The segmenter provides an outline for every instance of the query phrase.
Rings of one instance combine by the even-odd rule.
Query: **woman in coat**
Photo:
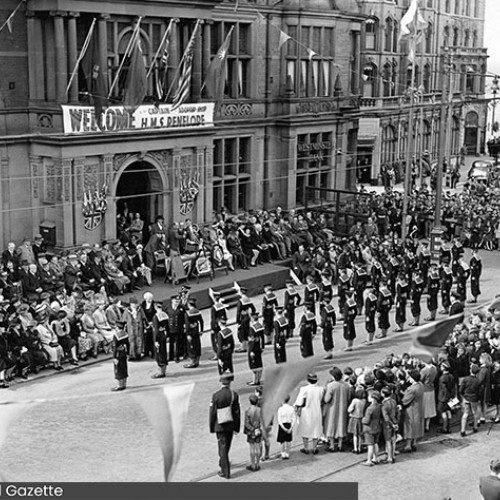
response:
[[[411,385],[404,392],[401,404],[403,408],[404,422],[404,436],[406,440],[406,445],[403,452],[410,453],[416,450],[416,440],[424,436],[424,415],[423,408],[424,388],[420,380],[421,378],[419,370],[411,370],[408,376]]]
[[[351,400],[351,393],[349,384],[342,380],[342,372],[338,367],[334,367],[329,372],[334,379],[327,384],[323,401],[325,403],[324,410],[324,434],[329,439],[330,445],[328,451],[333,452],[337,451],[334,440],[338,439],[338,451],[342,451],[343,440],[347,435],[348,414],[347,410]]]
[[[318,377],[314,372],[307,375],[308,385],[300,388],[295,404],[299,418],[299,422],[297,434],[301,436],[303,440],[303,447],[300,451],[306,455],[310,453],[317,454],[318,452],[317,447],[318,441],[322,434],[322,416],[321,405],[324,394],[324,388],[317,385]],[[312,440],[312,449],[309,448],[309,441]]]

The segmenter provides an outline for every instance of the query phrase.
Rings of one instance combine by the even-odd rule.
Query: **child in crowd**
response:
[[[365,441],[368,447],[367,458],[366,462],[362,462],[364,466],[372,466],[379,463],[377,458],[379,450],[378,444],[382,427],[381,400],[381,394],[377,391],[371,391],[368,396],[369,405],[362,420],[363,426],[363,430]]]
[[[381,394],[383,398],[381,407],[383,422],[383,431],[387,457],[386,461],[391,464],[395,463],[396,434],[398,430],[399,413],[397,408],[397,404],[393,396],[392,390],[388,387],[382,387]]]
[[[281,457],[283,459],[289,459],[290,445],[293,438],[293,427],[296,421],[296,414],[294,408],[289,404],[290,396],[288,395],[284,402],[278,410],[277,419],[279,427],[278,431],[277,440],[282,446]]]
[[[355,390],[355,395],[348,408],[349,419],[348,426],[348,433],[353,434],[353,453],[357,454],[361,454],[361,441],[363,430],[362,420],[366,406],[366,390],[362,387],[357,387]]]
[[[244,434],[247,435],[247,441],[249,444],[251,465],[247,466],[247,469],[251,471],[256,471],[260,470],[260,459],[262,451],[262,447],[261,443],[262,437],[262,418],[261,409],[258,405],[258,397],[254,394],[249,396],[250,407],[245,411],[244,430]]]

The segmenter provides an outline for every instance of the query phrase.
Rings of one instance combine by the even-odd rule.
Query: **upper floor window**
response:
[[[457,46],[459,45],[459,30],[456,26],[453,30],[453,39],[452,46],[456,47]]]
[[[365,50],[376,50],[377,46],[378,19],[373,18],[368,18],[365,23]]]
[[[396,47],[394,45],[394,31],[395,29],[394,24],[395,24],[392,18],[387,18],[385,22],[385,37],[384,50],[388,52],[394,52]]]
[[[449,13],[451,8],[451,0],[446,0],[445,3],[445,12]]]
[[[460,12],[460,0],[455,0],[455,7],[454,12],[455,14],[459,14]]]
[[[470,43],[470,32],[467,28],[464,33],[464,39],[463,43],[464,47],[469,47]]]
[[[428,54],[432,53],[432,49],[433,31],[433,27],[432,23],[428,23],[427,30],[426,28],[425,35],[425,52]]]
[[[478,35],[476,30],[474,30],[472,38],[472,47],[476,48],[478,45]]]
[[[450,30],[449,26],[445,26],[444,31],[443,39],[443,43],[444,47],[448,47],[450,43]]]

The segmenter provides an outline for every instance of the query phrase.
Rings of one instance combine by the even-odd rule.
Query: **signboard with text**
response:
[[[205,128],[214,126],[214,103],[183,104],[176,110],[172,112],[172,105],[167,104],[157,107],[153,105],[142,105],[131,115],[121,106],[110,106],[103,113],[100,128],[95,119],[94,107],[89,106],[82,106],[62,105],[64,134],[80,134],[102,132],[113,132],[147,130],[176,130],[186,128]]]

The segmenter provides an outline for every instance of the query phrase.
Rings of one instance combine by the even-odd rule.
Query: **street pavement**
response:
[[[186,370],[181,364],[170,363],[165,380],[151,380],[151,375],[157,370],[153,359],[129,364],[129,392],[120,393],[108,392],[114,384],[112,363],[108,360],[38,380],[12,384],[11,389],[0,391],[0,401],[50,400],[30,406],[14,422],[0,454],[0,474],[8,481],[68,482],[81,481],[162,481],[162,461],[160,449],[148,420],[131,395],[135,388],[191,381],[196,382],[185,424],[185,434],[180,462],[174,477],[174,481],[225,481],[217,476],[218,467],[217,444],[215,436],[208,433],[208,410],[211,394],[220,387],[216,363],[211,358],[209,333],[202,338],[203,354],[200,369]],[[479,499],[478,476],[488,473],[488,463],[494,457],[499,458],[500,425],[487,425],[477,434],[461,438],[455,425],[453,434],[443,437],[432,433],[423,440],[416,454],[398,456],[396,464],[367,468],[360,465],[364,456],[347,453],[327,453],[322,451],[316,456],[305,456],[298,452],[301,442],[295,435],[290,461],[283,461],[277,457],[279,450],[275,430],[271,438],[271,460],[262,464],[262,470],[254,474],[245,469],[249,459],[247,440],[242,434],[235,437],[231,453],[233,468],[232,482],[287,482],[294,481],[319,482],[358,481],[361,499],[375,498],[394,499]],[[328,382],[328,370],[334,365],[341,367],[371,366],[390,353],[399,354],[408,351],[411,343],[409,331],[394,333],[370,346],[361,344],[366,337],[363,326],[364,317],[357,319],[358,336],[353,352],[344,352],[341,323],[335,330],[335,354],[333,360],[322,362],[317,368],[320,384]],[[483,269],[481,303],[490,300],[499,292],[500,268],[500,253],[482,251]],[[240,394],[242,413],[248,406],[248,397],[254,390],[245,384],[252,379],[245,354],[235,354],[235,381],[233,386]],[[288,345],[288,356],[291,361],[300,358],[298,339],[296,335]],[[275,365],[272,349],[267,347],[264,353],[264,366]],[[319,334],[315,340],[315,353],[322,354],[321,340]],[[259,309],[261,302],[260,296],[252,298]],[[229,320],[234,321],[235,310],[231,310]],[[277,294],[282,304],[283,290]],[[207,324],[209,311],[203,311]],[[297,392],[293,391],[292,403]]]

